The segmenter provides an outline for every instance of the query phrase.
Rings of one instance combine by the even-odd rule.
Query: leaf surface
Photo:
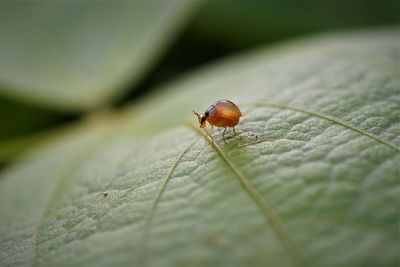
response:
[[[395,30],[382,29],[373,31],[338,33],[286,44],[241,55],[194,73],[164,87],[163,93],[154,94],[121,114],[84,123],[64,135],[49,141],[0,177],[0,208],[2,216],[0,223],[0,265],[71,266],[367,266],[396,266],[398,262],[398,247],[400,132],[400,109],[398,64],[399,38]],[[191,110],[201,111],[220,98],[232,100],[247,113],[238,126],[238,137],[228,132],[226,145],[217,129],[212,133],[214,142],[200,131]]]

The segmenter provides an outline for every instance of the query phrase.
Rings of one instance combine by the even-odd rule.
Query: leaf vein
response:
[[[181,153],[172,166],[170,170],[165,177],[161,183],[161,185],[154,201],[149,211],[146,216],[145,221],[145,230],[143,238],[143,244],[144,252],[142,255],[142,266],[145,266],[147,263],[147,249],[148,239],[151,222],[153,218],[154,214],[162,195],[166,188],[168,183],[172,177],[172,175],[184,156],[185,155],[186,155],[193,146],[200,138],[195,138],[185,150]]]
[[[393,144],[383,139],[376,135],[375,135],[357,127],[337,118],[314,111],[299,107],[295,107],[283,104],[278,103],[274,103],[266,101],[260,102],[244,103],[241,105],[248,106],[264,106],[273,108],[290,110],[306,114],[323,119],[332,123],[337,124],[354,131],[362,135],[369,137],[382,144],[385,145],[398,152],[400,152],[400,148]]]

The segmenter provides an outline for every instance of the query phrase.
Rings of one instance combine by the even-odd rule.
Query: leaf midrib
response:
[[[205,129],[204,132],[194,125],[190,124],[191,128],[195,130],[199,135],[204,136],[207,140],[220,156],[222,159],[238,178],[243,188],[246,192],[260,208],[264,216],[270,223],[278,238],[287,251],[293,263],[297,266],[305,266],[306,262],[306,259],[300,249],[294,241],[285,224],[281,219],[277,212],[273,208],[251,184],[249,180],[236,166],[233,162],[221,149],[208,132]]]

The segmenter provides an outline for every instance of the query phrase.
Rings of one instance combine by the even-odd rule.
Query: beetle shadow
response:
[[[224,129],[219,130],[218,128],[212,132],[209,132],[209,134],[216,143],[220,145],[221,148],[225,147],[230,148],[243,148],[267,141],[267,138],[259,133],[255,133],[250,131],[240,130],[236,129],[236,134],[232,131],[227,130],[225,136],[226,144],[223,138],[222,133]]]
[[[214,135],[214,141],[227,156],[236,164],[240,166],[244,167],[242,164],[246,165],[251,162],[255,159],[255,152],[256,146],[262,145],[266,140],[268,142],[266,136],[259,133],[248,131],[240,130],[236,130],[237,133],[229,132],[229,134],[226,134],[226,145],[224,142],[222,136],[222,132],[219,132],[219,135]],[[251,175],[253,170],[246,168],[241,168],[245,175]]]

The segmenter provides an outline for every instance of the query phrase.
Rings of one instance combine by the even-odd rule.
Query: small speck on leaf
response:
[[[57,220],[61,219],[62,215],[63,214],[59,211],[55,211],[57,212],[53,212],[55,213],[53,214],[55,219]]]
[[[218,242],[217,241],[216,237],[213,235],[209,235],[207,238],[207,244],[211,246],[213,246],[217,245]]]

